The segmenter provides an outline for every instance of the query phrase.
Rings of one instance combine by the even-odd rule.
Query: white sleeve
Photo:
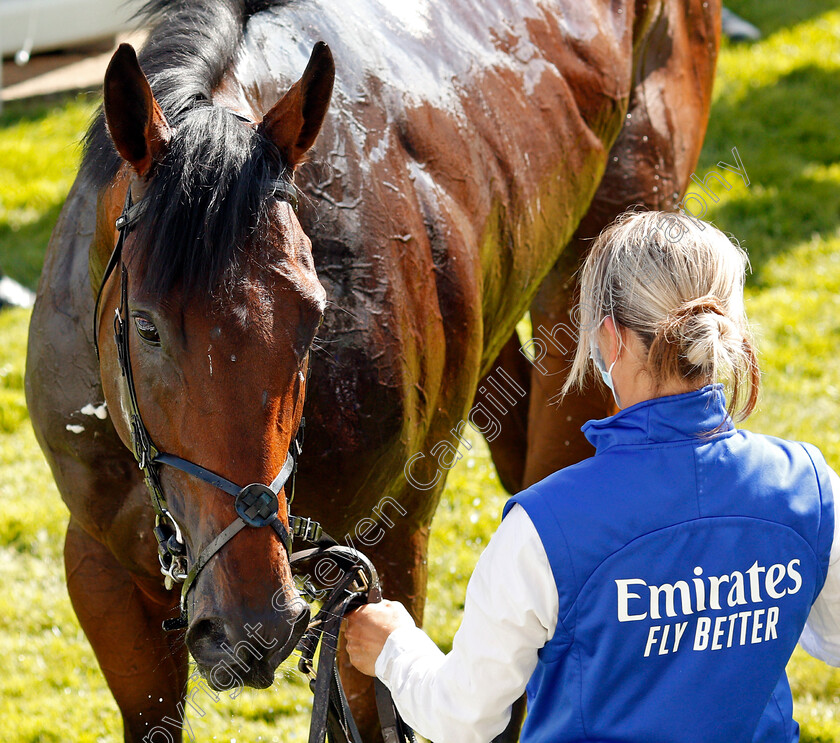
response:
[[[445,656],[420,628],[403,626],[390,635],[375,664],[376,674],[390,690],[397,707],[407,723],[419,733],[435,743],[487,743],[504,729],[510,718],[511,706],[522,694],[537,664],[537,652],[554,634],[559,606],[556,584],[541,540],[526,511],[517,504],[511,509],[481,555],[467,588],[462,624],[454,636],[452,650]]]
[[[840,477],[830,469],[830,482],[834,498],[835,518],[834,532],[827,575],[825,583],[812,608],[800,639],[800,645],[811,655],[833,666],[840,666],[840,501]]]

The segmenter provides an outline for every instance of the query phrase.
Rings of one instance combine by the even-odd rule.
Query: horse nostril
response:
[[[224,622],[217,618],[206,618],[198,621],[188,629],[186,639],[187,645],[191,653],[197,662],[209,661],[218,656],[222,644],[227,642],[227,635],[224,628]]]
[[[267,688],[273,682],[275,669],[293,650],[309,623],[310,613],[308,605],[300,598],[284,606],[279,618],[275,615],[237,617],[235,623],[217,616],[197,618],[187,632],[186,641],[190,652],[212,688],[219,690],[245,685],[257,688]]]

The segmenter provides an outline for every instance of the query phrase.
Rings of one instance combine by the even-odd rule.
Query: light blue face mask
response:
[[[616,404],[619,409],[622,409],[618,394],[615,389],[611,373],[614,366],[617,360],[617,357],[610,366],[608,370],[596,341],[592,338],[590,341],[590,357],[601,375],[604,382],[611,391]]]

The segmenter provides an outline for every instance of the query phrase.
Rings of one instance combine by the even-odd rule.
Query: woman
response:
[[[559,471],[509,499],[500,526],[480,558],[468,587],[463,620],[449,655],[443,655],[396,601],[366,606],[352,614],[347,625],[347,647],[354,666],[385,681],[407,722],[436,743],[489,741],[507,725],[512,704],[527,687],[528,709],[522,741],[604,741],[730,743],[799,740],[784,668],[799,638],[809,653],[840,666],[840,633],[837,628],[840,570],[827,571],[840,554],[834,531],[833,494],[839,481],[816,447],[734,428],[733,417],[744,420],[756,405],[760,377],[742,302],[747,255],[712,226],[687,217],[639,212],[625,214],[596,240],[581,271],[578,350],[562,393],[584,385],[591,358],[621,411],[606,419],[588,421],[581,429],[597,451],[593,457]],[[728,409],[721,380],[730,381],[732,393]]]

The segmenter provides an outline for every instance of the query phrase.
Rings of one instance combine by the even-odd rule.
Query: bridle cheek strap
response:
[[[97,358],[99,360],[100,352],[98,339],[99,317],[103,291],[108,279],[122,259],[122,252],[125,238],[145,211],[146,203],[142,200],[136,204],[132,204],[131,189],[130,185],[127,190],[123,211],[116,221],[115,226],[118,231],[118,239],[106,265],[96,296],[93,317],[93,342]]]

